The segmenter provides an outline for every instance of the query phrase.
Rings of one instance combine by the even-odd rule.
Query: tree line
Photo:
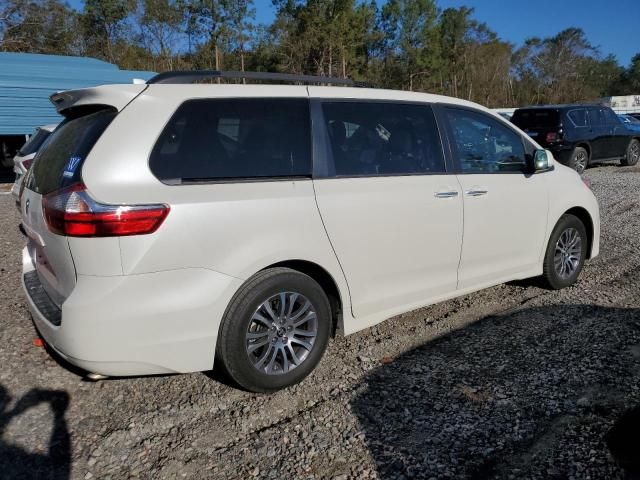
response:
[[[0,50],[8,51],[88,56],[103,59],[126,69],[162,71],[180,69],[216,69],[265,71],[336,76],[366,82],[376,86],[438,93],[472,100],[492,107],[594,100],[609,95],[640,94],[640,53],[634,57],[629,68],[622,67],[612,55],[605,56],[591,43],[580,28],[569,28],[547,38],[529,38],[520,47],[505,41],[487,25],[474,19],[473,9],[466,7],[439,9],[436,0],[388,0],[381,5],[374,0],[272,0],[276,15],[271,25],[257,24],[253,0],[85,0],[82,11],[77,11],[61,0],[0,0]]]

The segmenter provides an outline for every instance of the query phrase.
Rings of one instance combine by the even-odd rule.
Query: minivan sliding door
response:
[[[455,176],[446,174],[445,161],[434,115],[430,105],[337,99],[312,102],[316,148],[314,163],[314,184],[318,206],[329,237],[345,274],[350,290],[354,317],[387,316],[423,305],[455,291],[462,238],[462,204],[461,191]]]

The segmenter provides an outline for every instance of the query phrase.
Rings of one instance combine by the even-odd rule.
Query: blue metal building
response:
[[[61,120],[50,101],[48,96],[57,91],[96,86],[105,84],[132,83],[134,78],[146,80],[153,76],[154,72],[120,70],[116,65],[93,58],[35,54],[0,52],[0,136],[11,135],[30,135],[35,127],[47,124],[57,123]]]

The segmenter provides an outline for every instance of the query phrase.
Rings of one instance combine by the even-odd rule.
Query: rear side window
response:
[[[49,136],[51,132],[43,129],[38,129],[36,133],[33,135],[31,137],[19,151],[18,154],[21,156],[25,156],[30,155],[38,151],[43,144]]]
[[[184,102],[174,114],[160,136],[151,153],[150,169],[157,178],[168,183],[233,179],[311,176],[311,153],[309,108],[307,99],[198,99]]]
[[[322,107],[331,147],[335,176],[407,175],[445,172],[444,159],[437,126],[431,106],[425,105],[361,102],[325,102]]]
[[[516,110],[511,120],[515,125],[524,130],[528,129],[545,128],[551,128],[559,126],[560,122],[559,111],[552,109],[522,109]]]
[[[572,110],[567,113],[570,119],[576,127],[587,127],[587,117],[585,109],[575,109],[577,110]]]
[[[26,187],[42,195],[46,194],[80,181],[81,167],[90,151],[116,115],[116,110],[108,109],[65,120],[52,134],[42,150],[38,152],[28,177]]]

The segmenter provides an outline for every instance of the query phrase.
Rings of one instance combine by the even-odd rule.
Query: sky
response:
[[[536,36],[542,38],[551,36],[568,27],[579,27],[584,30],[588,39],[593,45],[598,47],[603,55],[614,54],[622,66],[628,66],[633,55],[640,52],[640,37],[638,33],[640,21],[640,0],[437,0],[439,8],[467,6],[474,8],[474,19],[485,23],[503,39],[519,46],[525,39]],[[271,0],[254,0],[256,11],[256,21],[260,23],[269,23],[273,20],[275,13]],[[82,0],[70,0],[71,5],[78,9],[82,8]],[[385,1],[377,0],[380,5]]]

